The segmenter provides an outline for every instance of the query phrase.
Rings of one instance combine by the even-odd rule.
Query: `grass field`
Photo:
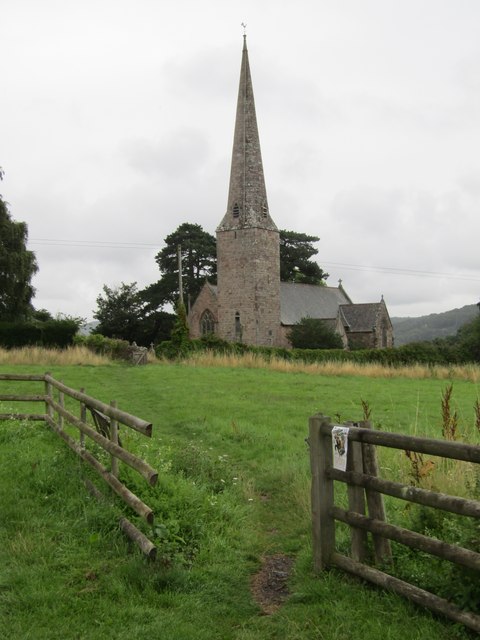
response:
[[[158,516],[151,535],[159,547],[159,561],[149,565],[126,541],[115,523],[122,507],[114,500],[111,505],[97,504],[86,492],[80,480],[85,471],[60,439],[41,423],[0,422],[0,627],[3,637],[15,639],[166,638],[174,640],[326,639],[436,639],[469,638],[469,632],[393,596],[333,571],[315,577],[311,567],[309,494],[308,417],[320,411],[338,421],[363,419],[362,400],[370,405],[373,422],[381,429],[434,437],[442,435],[441,400],[447,381],[439,378],[378,377],[330,375],[228,366],[158,364],[135,368],[120,365],[64,366],[47,366],[54,377],[105,401],[117,400],[120,408],[154,423],[151,442],[135,433],[122,433],[126,447],[139,453],[161,472],[158,487],[151,489],[126,471],[122,472]],[[282,553],[295,561],[289,580],[290,598],[272,615],[264,615],[251,595],[251,581],[265,556]],[[479,444],[474,407],[479,391],[476,381],[454,380],[451,408],[457,410],[459,438]],[[463,491],[472,491],[471,471],[450,466],[427,480]],[[409,463],[401,451],[380,459],[383,474],[408,481]],[[4,373],[44,373],[45,365],[2,365]],[[5,383],[0,393],[39,391],[22,383]],[[412,517],[404,505],[387,505],[388,513],[401,520]],[[425,566],[413,565],[412,573],[421,574]],[[12,406],[4,402],[3,412]]]

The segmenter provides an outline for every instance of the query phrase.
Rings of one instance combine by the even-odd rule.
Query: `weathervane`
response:
[[[246,30],[247,24],[243,22],[241,24],[242,28],[243,26],[244,31],[244,35],[246,35]]]

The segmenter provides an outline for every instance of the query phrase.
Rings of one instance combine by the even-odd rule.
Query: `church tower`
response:
[[[245,34],[244,39],[234,137],[227,211],[217,230],[218,318],[217,334],[227,341],[239,341],[253,345],[277,345],[280,328],[280,277],[279,232],[269,213],[253,93]]]

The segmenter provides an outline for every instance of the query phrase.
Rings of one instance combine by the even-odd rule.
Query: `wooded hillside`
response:
[[[443,338],[451,335],[455,335],[459,328],[472,320],[478,315],[479,311],[476,304],[471,304],[458,309],[454,309],[443,313],[434,314],[418,317],[392,317],[391,320],[394,328],[395,342],[396,347],[407,343],[423,341],[430,341],[436,338]]]

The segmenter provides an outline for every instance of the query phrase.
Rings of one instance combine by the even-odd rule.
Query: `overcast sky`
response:
[[[34,307],[92,318],[102,286],[136,281],[140,288],[160,278],[154,258],[166,236],[184,222],[197,223],[212,234],[225,213],[243,34],[241,23],[245,21],[270,212],[278,227],[319,236],[317,261],[330,275],[327,283],[335,287],[340,277],[353,302],[376,302],[384,294],[391,316],[419,316],[478,302],[480,295],[480,1],[472,0],[246,0],[240,3],[217,0],[0,0],[0,163],[6,174],[0,189],[14,219],[28,223],[29,245],[39,260]]]

